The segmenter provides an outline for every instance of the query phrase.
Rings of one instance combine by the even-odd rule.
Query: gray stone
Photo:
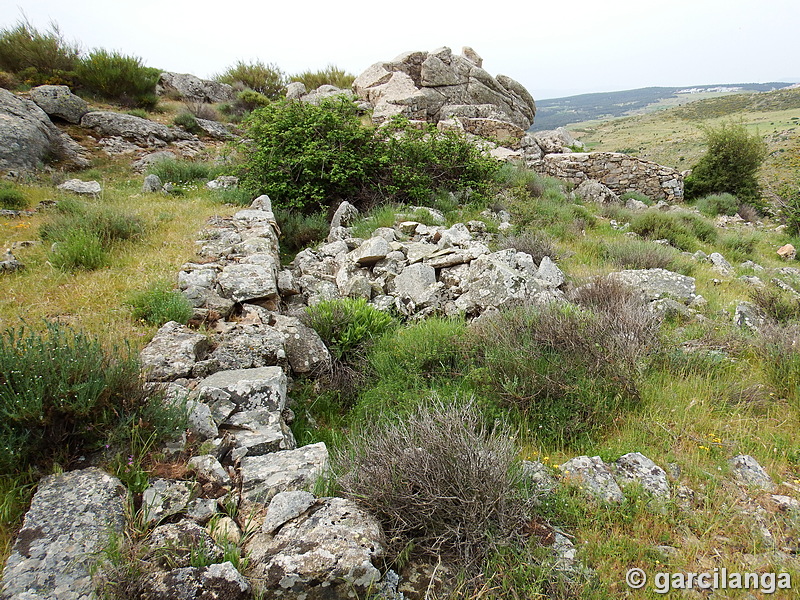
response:
[[[162,326],[158,331],[151,342],[141,351],[140,358],[142,369],[149,380],[154,381],[169,381],[184,377],[189,377],[196,362],[205,359],[209,346],[208,339],[204,335],[194,332],[178,322],[171,321]]]
[[[189,519],[185,519],[179,522],[161,525],[155,528],[145,542],[150,549],[145,559],[164,567],[180,568],[189,566],[192,554],[200,552],[214,562],[222,559],[224,553],[223,548],[218,545],[204,527]]]
[[[800,500],[784,495],[777,495],[773,494],[771,497],[777,507],[780,511],[797,513],[800,512]]]
[[[707,258],[713,265],[714,270],[725,276],[731,276],[734,274],[734,270],[731,264],[718,252],[714,252]]]
[[[41,480],[4,568],[2,585],[4,598],[35,598],[59,600],[87,600],[94,597],[92,570],[98,560],[98,553],[106,546],[110,533],[120,537],[124,535],[125,519],[126,491],[119,480],[95,468],[47,476]]]
[[[238,187],[239,182],[239,178],[234,176],[220,176],[215,179],[206,183],[206,188],[213,190],[224,189],[234,189]]]
[[[293,372],[297,374],[304,374],[327,370],[331,365],[331,357],[328,349],[316,331],[305,325],[298,319],[285,317],[277,320],[274,327],[286,336],[285,346],[287,358]]]
[[[144,172],[154,165],[162,161],[169,160],[175,160],[179,157],[173,152],[169,151],[157,151],[146,155],[132,163],[133,170],[139,172]],[[125,141],[120,137],[116,136],[112,138],[103,138],[106,139],[115,139]],[[133,149],[138,149],[138,146],[133,146]]]
[[[171,516],[185,512],[190,501],[195,491],[195,484],[191,482],[162,479],[155,479],[142,495],[142,520],[147,523],[157,523]]]
[[[307,93],[306,86],[301,82],[291,82],[286,86],[285,90],[285,96],[287,100],[297,100]]]
[[[738,455],[728,461],[731,467],[733,473],[737,480],[749,487],[771,492],[775,489],[775,485],[771,478],[755,458],[749,455]]]
[[[67,85],[43,85],[32,88],[29,93],[32,101],[51,117],[56,117],[77,125],[83,116],[89,111],[88,104],[81,98],[73,94]]]
[[[324,101],[332,98],[341,97],[351,101],[356,98],[351,90],[343,89],[337,87],[329,84],[323,84],[316,89],[301,96],[299,101],[315,105],[319,105]]]
[[[278,296],[277,279],[277,265],[274,261],[270,265],[257,264],[231,264],[223,268],[218,280],[222,296],[230,298],[237,302],[267,298],[273,298]]]
[[[161,192],[163,189],[163,184],[161,180],[158,176],[154,174],[150,174],[145,177],[142,189],[142,193],[152,193]]]
[[[229,475],[225,469],[213,455],[203,455],[190,458],[188,462],[188,467],[203,479],[213,482],[221,486],[229,485],[231,481]]]
[[[306,491],[289,491],[276,494],[270,502],[261,528],[261,532],[271,534],[276,530],[287,522],[299,516],[312,506],[316,499],[314,495]]]
[[[587,494],[601,501],[609,503],[620,503],[624,501],[624,495],[614,479],[611,469],[600,457],[579,456],[564,463],[559,467],[565,481],[576,484]]]
[[[204,136],[217,140],[231,140],[237,137],[234,132],[233,126],[227,124],[212,120],[197,118],[195,121],[200,130],[203,132]],[[218,188],[210,188],[213,189],[220,189]]]
[[[7,272],[14,272],[24,269],[24,264],[15,257],[15,256],[8,248],[0,260],[0,273]]]
[[[198,385],[198,389],[211,388],[222,390],[228,394],[230,402],[235,403],[240,410],[251,410],[263,408],[280,413],[285,407],[287,388],[287,382],[286,375],[280,367],[270,366],[266,367],[220,371],[202,380]]]
[[[329,458],[325,443],[321,443],[305,446],[292,450],[285,450],[261,456],[245,456],[241,462],[242,492],[244,497],[253,502],[268,503],[278,492],[303,490],[312,487],[316,480],[328,471]]]
[[[528,461],[526,460],[522,462],[522,472],[523,478],[527,480],[538,494],[546,495],[550,494],[557,488],[558,484],[550,468],[546,465],[538,461]]]
[[[79,179],[70,179],[57,186],[58,190],[66,191],[80,195],[88,195],[98,197],[102,190],[100,183],[96,181],[83,181]]]
[[[183,140],[196,140],[196,137],[176,127],[171,127],[146,119],[127,114],[105,111],[96,111],[85,114],[81,120],[81,126],[95,131],[104,136],[118,136],[144,147],[153,146],[163,146],[168,143]]]
[[[44,111],[31,101],[19,98],[7,90],[0,88],[0,171],[27,172],[40,168],[45,161],[54,158],[64,161],[66,166],[84,168],[90,164],[82,149],[74,140],[54,126]]]
[[[580,143],[563,127],[560,127],[555,130],[539,131],[532,135],[544,154],[562,153],[565,151],[570,151],[570,147]]]
[[[170,72],[163,72],[160,76],[156,89],[157,94],[173,96],[177,98],[193,102],[210,103],[230,102],[235,98],[235,91],[231,85],[214,81],[204,80],[190,74],[182,74]]]
[[[207,523],[212,517],[218,513],[218,507],[216,499],[210,498],[195,498],[189,502],[186,512],[186,516],[201,524]]]
[[[606,186],[599,182],[594,180],[585,180],[575,189],[575,193],[585,201],[603,204],[617,204],[621,202],[619,196]]]
[[[666,472],[647,457],[638,452],[626,454],[619,458],[614,465],[614,473],[619,484],[624,487],[627,483],[638,483],[647,492],[659,499],[668,500],[670,495]]]
[[[670,297],[686,304],[692,301],[695,296],[695,279],[663,269],[645,269],[643,270],[628,270],[611,273],[609,277],[615,279],[628,286],[643,293],[648,300],[653,300]]]
[[[766,324],[767,319],[766,315],[762,309],[753,303],[748,301],[739,301],[736,306],[733,320],[735,325],[757,332]]]
[[[300,595],[308,600],[321,600],[331,598],[346,598],[352,595],[365,596],[381,578],[381,572],[372,564],[383,556],[385,543],[381,527],[377,520],[350,500],[339,498],[323,498],[318,500],[300,516],[285,524],[272,535],[262,533],[256,534],[246,547],[251,560],[250,576],[263,581],[268,594],[275,597]]]
[[[190,400],[186,403],[189,411],[188,426],[189,431],[201,441],[217,437],[218,433],[217,424],[214,419],[210,407],[203,403]]]
[[[394,279],[394,295],[401,298],[407,298],[418,305],[428,301],[431,289],[436,283],[436,274],[434,268],[426,264],[420,263],[415,263],[404,268],[402,272]]]
[[[286,363],[285,336],[272,327],[256,324],[248,325],[239,323],[233,324],[216,338],[217,347],[211,354],[210,358],[217,360],[221,370],[235,370],[239,368],[256,368]]]
[[[390,251],[388,243],[383,237],[373,237],[366,240],[355,250],[351,253],[350,257],[359,267],[368,267],[373,265],[385,257]]]
[[[536,279],[542,280],[555,287],[560,287],[565,283],[566,279],[564,274],[555,263],[548,256],[544,256],[541,261],[535,274]]]
[[[235,412],[220,426],[233,435],[237,447],[247,449],[247,456],[258,456],[282,450],[291,450],[296,448],[296,443],[291,431],[282,419],[282,412],[262,408]]]
[[[216,563],[203,568],[187,567],[157,572],[147,576],[143,583],[141,600],[245,600],[251,597],[250,592],[250,584],[235,568],[231,562],[227,561],[223,563]]]

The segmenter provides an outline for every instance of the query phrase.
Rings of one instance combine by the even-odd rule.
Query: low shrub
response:
[[[796,324],[772,324],[761,328],[755,347],[758,354],[761,359],[761,365],[766,381],[777,393],[786,398],[796,406],[800,398],[800,351],[800,327]]]
[[[80,48],[77,44],[67,41],[61,33],[57,24],[51,23],[49,30],[41,31],[36,28],[26,19],[21,19],[12,27],[6,27],[0,30],[0,70],[18,75],[30,85],[38,85],[48,83],[69,83],[80,57]]]
[[[173,118],[173,125],[180,127],[189,133],[198,134],[202,133],[202,130],[197,122],[197,118],[191,112],[185,111],[180,113]]]
[[[28,207],[28,201],[24,193],[17,187],[12,184],[6,183],[0,183],[0,208],[10,210],[23,210]]]
[[[350,89],[355,79],[354,75],[343,70],[330,63],[324,69],[316,71],[306,71],[290,76],[289,80],[303,83],[308,91],[312,91],[323,85],[332,85],[341,89]]]
[[[779,191],[780,205],[780,214],[784,222],[787,226],[787,231],[792,235],[800,235],[800,186],[796,183],[793,185],[783,185]]]
[[[753,258],[761,236],[757,231],[745,233],[732,233],[724,235],[720,238],[719,243],[723,250],[723,253],[730,262],[742,262]]]
[[[288,254],[293,254],[301,250],[325,239],[330,228],[326,212],[321,211],[307,215],[292,210],[276,209],[275,216],[281,230],[281,251]]]
[[[248,63],[239,59],[233,66],[229,67],[221,74],[213,78],[219,82],[246,87],[265,96],[271,100],[275,100],[282,96],[286,82],[286,76],[277,65],[270,63],[266,64],[259,60]]]
[[[639,201],[649,206],[652,204],[652,199],[642,193],[636,192],[626,192],[620,196],[620,199],[623,203],[630,199]]]
[[[723,193],[719,194],[713,194],[702,197],[696,201],[696,208],[702,213],[708,216],[713,217],[720,215],[732,216],[736,214],[739,209],[740,203],[736,197],[728,193]]]
[[[416,553],[436,557],[444,554],[466,566],[479,568],[487,555],[497,545],[516,538],[531,509],[519,492],[520,474],[516,467],[518,450],[506,431],[486,426],[482,416],[474,405],[433,400],[410,415],[394,423],[368,428],[352,438],[351,448],[336,458],[336,469],[341,475],[338,481],[345,496],[353,499],[378,517],[386,533],[391,558],[412,550]]]
[[[214,107],[204,102],[187,102],[185,105],[187,111],[195,117],[195,118],[213,121],[218,121],[219,117]]]
[[[754,288],[750,293],[750,297],[754,304],[760,308],[769,319],[775,323],[786,323],[790,321],[800,319],[800,300],[794,297],[787,292],[775,287],[765,287],[763,288]]]
[[[170,321],[175,321],[185,325],[193,315],[193,308],[184,294],[163,282],[156,282],[144,290],[135,292],[128,298],[127,303],[132,309],[132,318],[136,321],[142,321],[151,325],[160,326]]]
[[[625,239],[612,242],[603,242],[600,246],[601,257],[610,262],[615,266],[624,269],[646,269],[661,268],[675,271],[680,255],[678,251],[671,247],[667,247],[645,240]]]
[[[229,204],[242,207],[250,206],[253,200],[253,196],[246,190],[237,187],[237,188],[218,189],[213,191],[213,197],[215,201],[225,204]]]
[[[218,166],[196,161],[171,159],[167,158],[156,162],[148,169],[148,173],[157,175],[164,182],[169,182],[175,184],[183,184],[192,182],[212,179],[221,174],[222,168]]]
[[[505,236],[501,237],[498,243],[499,249],[505,249],[512,248],[517,251],[526,253],[532,256],[536,265],[540,264],[542,259],[547,256],[556,262],[559,258],[559,252],[555,244],[554,238],[544,231],[537,230],[533,230],[521,234]]]
[[[106,443],[127,435],[126,431],[135,423],[156,435],[178,431],[185,421],[181,422],[179,411],[163,406],[163,400],[146,390],[139,375],[139,366],[131,353],[117,348],[105,351],[99,342],[83,333],[57,324],[49,324],[42,333],[21,328],[5,330],[0,339],[0,474],[17,473],[30,466],[48,468],[56,460],[64,469],[72,466],[78,457],[99,449]]]
[[[96,233],[79,229],[72,229],[64,234],[62,238],[54,244],[49,256],[50,263],[56,268],[67,271],[84,270],[95,270],[108,265],[108,255],[101,240]]]
[[[8,90],[14,90],[18,88],[20,84],[19,79],[14,75],[5,71],[0,70],[0,88]]]
[[[705,219],[695,214],[684,212],[664,212],[654,209],[650,209],[634,217],[631,222],[631,230],[640,235],[649,239],[666,239],[674,246],[682,250],[689,251],[695,250],[698,240],[709,243],[715,242],[717,233],[714,225]]]
[[[161,70],[144,66],[140,58],[102,49],[95,49],[77,65],[76,76],[78,83],[85,91],[105,99],[117,101],[126,105],[149,109],[154,107],[158,102],[155,90]]]
[[[139,239],[143,235],[145,228],[144,223],[141,218],[136,215],[112,206],[93,204],[71,198],[59,201],[56,207],[56,212],[41,225],[40,236],[45,240],[57,242],[64,240],[75,231],[79,231],[90,234],[99,240],[103,248],[108,249],[116,242]]]

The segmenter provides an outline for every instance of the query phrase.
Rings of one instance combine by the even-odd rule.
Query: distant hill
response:
[[[623,91],[585,94],[561,98],[536,100],[537,112],[532,131],[548,130],[577,123],[636,115],[690,103],[698,100],[746,93],[770,91],[787,87],[793,84],[785,82],[771,82],[760,84],[755,83],[743,84],[720,84],[686,87],[650,87]]]

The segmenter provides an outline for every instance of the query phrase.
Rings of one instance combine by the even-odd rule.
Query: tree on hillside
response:
[[[766,157],[766,143],[756,134],[750,134],[742,123],[722,123],[718,128],[707,127],[703,128],[708,149],[706,153],[692,169],[691,175],[687,177],[685,184],[686,197],[690,199],[716,193],[732,193],[741,201],[753,203],[760,199],[760,190],[756,172]]]

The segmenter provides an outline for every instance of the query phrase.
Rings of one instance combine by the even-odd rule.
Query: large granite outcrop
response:
[[[232,86],[221,82],[200,79],[194,75],[169,72],[162,72],[156,88],[156,94],[173,96],[179,99],[191,102],[210,103],[227,102],[233,100],[235,96],[235,92]]]
[[[464,48],[463,55],[454,55],[450,48],[444,47],[430,52],[413,51],[402,54],[391,61],[375,63],[357,77],[353,85],[356,95],[374,106],[373,120],[380,123],[396,115],[403,115],[411,119],[434,122],[453,117],[469,119],[492,119],[511,123],[524,130],[533,123],[536,110],[533,98],[521,84],[504,75],[492,76],[482,68],[482,60],[471,48]]]

